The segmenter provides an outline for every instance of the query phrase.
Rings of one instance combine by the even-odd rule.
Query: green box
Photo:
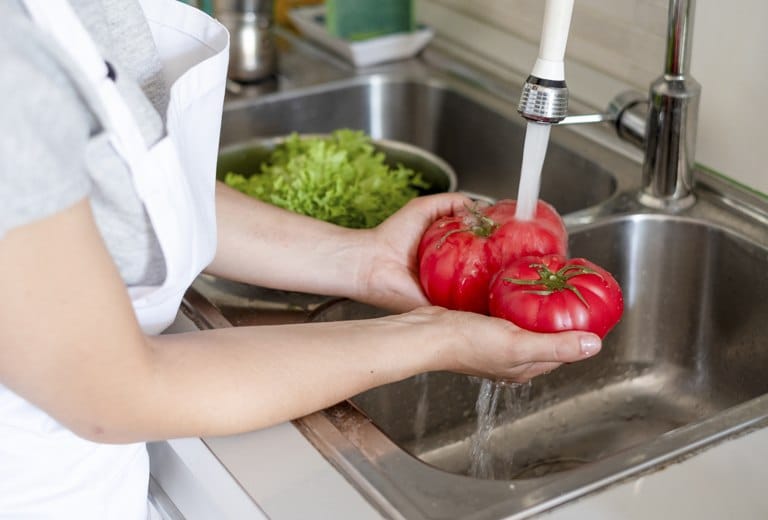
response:
[[[350,41],[359,41],[394,33],[411,32],[415,27],[413,0],[326,0],[326,24],[328,32],[332,35]]]

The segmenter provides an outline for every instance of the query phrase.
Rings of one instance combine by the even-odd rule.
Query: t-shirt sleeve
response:
[[[91,187],[85,164],[85,150],[90,137],[91,119],[90,114],[65,74],[50,55],[24,37],[23,31],[9,30],[0,35],[0,62],[2,66],[0,77],[0,181],[0,239],[12,229],[52,215],[71,206],[88,195]]]

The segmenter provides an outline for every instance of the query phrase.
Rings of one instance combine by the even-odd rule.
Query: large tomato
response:
[[[495,276],[491,285],[489,295],[489,309],[491,315],[504,318],[523,328],[538,332],[556,332],[568,330],[580,330],[589,331],[603,337],[610,331],[619,320],[623,312],[623,299],[620,287],[612,275],[602,268],[584,258],[568,259],[559,255],[548,255],[543,257],[533,257],[521,258],[509,264]]]
[[[423,235],[418,250],[419,274],[422,287],[431,303],[453,309],[488,314],[488,290],[491,279],[508,261],[527,255],[565,254],[567,245],[567,235],[565,227],[557,212],[549,204],[539,201],[534,219],[529,221],[515,220],[516,201],[503,200],[487,207],[468,207],[454,215],[442,217],[433,222]]]
[[[502,266],[508,262],[524,256],[540,256],[550,254],[558,254],[565,255],[567,250],[567,232],[564,224],[560,216],[552,206],[543,201],[538,200],[534,219],[526,221],[521,221],[514,218],[518,202],[514,200],[501,200],[486,210],[486,216],[494,220],[504,220],[489,241],[489,246],[494,249],[494,254],[502,260]]]

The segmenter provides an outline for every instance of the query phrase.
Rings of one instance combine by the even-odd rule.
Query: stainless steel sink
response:
[[[626,311],[621,323],[610,333],[599,356],[537,378],[529,388],[505,389],[507,402],[500,407],[490,446],[495,462],[488,478],[470,477],[470,443],[476,427],[479,381],[461,375],[436,372],[381,387],[294,422],[312,443],[385,517],[414,519],[487,519],[528,517],[643,472],[654,471],[723,440],[768,424],[768,276],[768,201],[706,172],[697,171],[696,205],[673,214],[645,208],[637,202],[641,176],[639,162],[619,146],[611,130],[582,131],[555,126],[543,174],[542,196],[563,214],[569,229],[571,254],[589,258],[613,272],[625,291]],[[378,138],[390,138],[419,145],[445,159],[457,172],[459,189],[493,198],[515,197],[524,127],[514,108],[518,93],[500,94],[425,65],[408,64],[252,99],[230,100],[225,107],[221,147],[290,132],[327,132],[340,127],[363,129]],[[362,319],[380,314],[380,310],[327,296],[273,291],[201,276],[187,296],[183,309],[201,328],[318,320]]]

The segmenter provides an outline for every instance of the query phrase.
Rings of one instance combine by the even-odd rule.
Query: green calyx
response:
[[[491,236],[499,226],[496,222],[489,218],[485,216],[481,215],[477,219],[469,228],[469,231],[478,236],[485,238],[487,238]]]
[[[526,279],[504,278],[505,281],[518,285],[541,286],[543,289],[525,291],[530,293],[545,296],[564,290],[571,290],[588,309],[589,305],[577,287],[574,286],[568,282],[573,277],[585,274],[593,274],[603,278],[598,272],[588,267],[580,265],[567,264],[555,272],[551,270],[544,264],[535,263],[528,266],[531,268],[536,269],[539,279]]]
[[[472,207],[465,206],[471,216],[471,220],[466,227],[449,231],[442,236],[436,247],[438,248],[442,246],[450,235],[463,232],[469,232],[481,238],[488,238],[499,228],[499,224],[492,219],[481,213],[477,208],[476,202]]]

